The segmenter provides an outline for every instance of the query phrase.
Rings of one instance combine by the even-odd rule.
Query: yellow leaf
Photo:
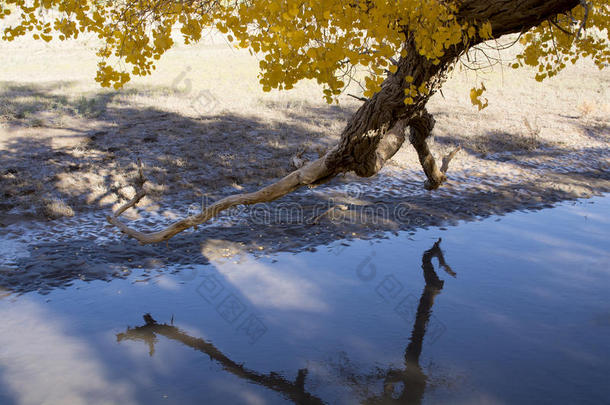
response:
[[[487,22],[483,24],[479,31],[480,36],[485,39],[489,39],[492,38],[492,27],[490,22]]]

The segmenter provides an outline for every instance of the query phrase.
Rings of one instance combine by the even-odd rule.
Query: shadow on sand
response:
[[[341,240],[385,237],[386,232],[408,231],[434,226],[447,226],[520,210],[532,210],[550,207],[554,203],[583,197],[583,187],[591,194],[610,191],[610,172],[602,165],[609,151],[590,148],[579,151],[583,158],[590,156],[592,165],[586,170],[562,166],[561,158],[567,151],[549,146],[529,153],[548,157],[556,162],[554,167],[536,168],[517,158],[490,155],[486,159],[509,160],[513,166],[531,169],[535,175],[528,180],[505,174],[483,178],[459,171],[450,172],[450,183],[436,192],[428,192],[422,189],[423,175],[420,170],[400,172],[391,168],[370,179],[357,179],[347,174],[315,189],[303,189],[272,203],[238,208],[194,232],[184,232],[163,245],[142,246],[117,234],[104,220],[111,207],[125,200],[137,171],[135,163],[139,157],[144,161],[148,177],[158,190],[158,195],[140,207],[140,218],[132,223],[140,230],[151,230],[198,210],[201,205],[232,193],[254,189],[291,171],[289,157],[307,145],[305,157],[316,158],[315,148],[328,146],[334,141],[321,132],[313,132],[304,125],[321,112],[312,107],[291,112],[293,121],[265,120],[252,116],[229,114],[205,115],[195,118],[170,112],[132,106],[112,92],[99,93],[85,102],[67,100],[55,95],[53,86],[18,86],[4,83],[0,91],[0,99],[10,100],[8,133],[12,134],[0,152],[0,241],[8,243],[7,250],[21,249],[20,256],[9,262],[0,262],[0,287],[11,293],[47,292],[54,288],[70,286],[75,280],[108,280],[125,275],[138,268],[163,270],[168,265],[206,264],[215,256],[229,250],[235,254],[248,253],[301,252]],[[51,139],[19,135],[26,125],[14,114],[33,114],[54,106],[95,116],[96,129],[66,128],[74,136],[85,140],[74,147],[56,148]],[[76,216],[48,222],[30,214],[39,212],[36,205],[57,199],[73,207]],[[444,137],[439,142],[451,143],[452,139]],[[592,135],[605,129],[591,128]],[[331,110],[338,114],[346,114],[344,110]],[[160,213],[153,216],[147,209]]]

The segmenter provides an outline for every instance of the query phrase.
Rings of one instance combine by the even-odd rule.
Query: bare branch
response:
[[[331,149],[325,156],[305,165],[276,182],[255,192],[238,194],[226,197],[205,208],[198,214],[184,218],[159,231],[146,233],[135,230],[119,220],[118,216],[127,209],[135,205],[146,193],[142,190],[143,196],[139,191],[134,199],[121,208],[113,216],[107,216],[108,222],[119,228],[122,232],[136,239],[142,244],[150,244],[168,240],[175,235],[189,228],[194,227],[217,216],[222,212],[234,206],[241,205],[249,205],[276,200],[300,187],[313,184],[335,174],[326,164],[326,159],[332,151]]]
[[[573,34],[573,33],[568,31],[559,25],[555,20],[551,18],[549,21],[551,23],[558,29],[564,33],[569,36],[572,36]]]
[[[583,30],[586,29],[586,24],[588,19],[590,8],[591,5],[589,1],[584,0],[580,0],[580,4],[584,9],[584,16],[576,35],[576,38],[580,38],[580,35]]]
[[[184,218],[157,232],[142,232],[130,227],[118,219],[119,215],[127,209],[136,205],[145,194],[144,188],[128,203],[111,216],[107,216],[108,222],[119,228],[122,232],[144,244],[156,243],[167,240],[179,233],[189,228],[195,227],[217,216],[222,212],[234,206],[241,205],[248,205],[273,201],[303,186],[319,184],[328,180],[341,172],[336,168],[326,162],[336,152],[336,148],[331,148],[326,154],[314,161],[306,163],[300,168],[292,172],[278,181],[255,192],[238,194],[226,197],[207,207],[202,207],[202,211],[198,214]],[[390,130],[386,131],[378,146],[374,163],[375,171],[380,170],[385,162],[396,153],[404,141],[406,121],[400,120]],[[146,180],[140,168],[140,178],[143,185]],[[329,212],[327,212],[314,220],[314,224],[321,217]]]
[[[350,210],[348,206],[344,204],[339,204],[333,206],[325,211],[321,214],[316,217],[312,220],[311,224],[316,224],[325,216],[333,212],[337,209],[342,210],[340,211],[345,211]]]
[[[302,158],[303,153],[304,155],[305,149],[300,149],[290,160],[290,161],[292,165],[295,169],[299,169],[305,165],[307,161]]]
[[[424,184],[424,187],[429,190],[433,190],[437,189],[448,180],[446,174],[450,162],[461,149],[460,145],[448,154],[442,157],[442,161],[441,168],[439,169],[435,158],[428,145],[427,140],[430,136],[435,123],[434,118],[424,109],[409,121],[410,129],[410,141],[415,149],[427,179]]]
[[[360,97],[349,93],[347,95],[356,99],[360,101],[366,102],[368,99],[364,97]]]
[[[144,187],[147,180],[144,174],[143,169],[143,165],[142,161],[138,158],[138,177],[136,180],[136,189],[137,193],[132,199],[117,209],[117,210],[113,215],[114,218],[117,218],[130,208],[135,206],[146,195],[146,191]]]
[[[457,146],[456,148],[446,155],[442,157],[442,161],[441,168],[440,167],[441,172],[446,174],[448,170],[449,166],[449,164],[451,161],[462,148],[461,146]]]

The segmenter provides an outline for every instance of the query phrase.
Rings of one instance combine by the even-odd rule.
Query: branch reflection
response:
[[[440,246],[441,238],[431,248],[423,253],[422,260],[422,266],[425,284],[418,306],[410,340],[405,352],[405,368],[400,370],[388,370],[385,376],[383,394],[379,397],[373,397],[364,402],[368,404],[421,404],[427,383],[427,377],[420,366],[419,361],[435,298],[441,291],[445,282],[439,278],[431,260],[436,257],[440,266],[445,272],[454,277],[457,275],[446,262]]]
[[[148,343],[151,357],[155,350],[154,346],[157,341],[157,334],[169,339],[174,340],[205,354],[217,362],[227,371],[239,377],[269,388],[283,395],[297,404],[305,404],[309,405],[324,404],[322,400],[305,391],[305,380],[307,373],[307,369],[300,369],[294,382],[288,380],[275,372],[271,372],[267,374],[259,373],[233,361],[212,344],[200,338],[194,338],[172,325],[157,323],[150,314],[144,314],[145,325],[133,328],[128,328],[126,332],[117,334],[117,341],[130,340],[141,340]]]
[[[389,369],[383,375],[383,391],[381,395],[364,399],[363,404],[421,404],[427,382],[427,377],[419,363],[419,361],[435,298],[441,291],[444,284],[435,271],[432,259],[437,258],[439,265],[448,274],[455,277],[457,275],[446,262],[440,248],[441,238],[428,250],[422,255],[422,266],[425,284],[418,306],[414,324],[408,346],[405,351],[405,369]],[[295,403],[304,405],[325,404],[323,400],[305,390],[305,381],[308,369],[299,370],[295,381],[291,381],[274,372],[266,374],[249,369],[231,359],[212,344],[203,339],[193,337],[173,325],[157,323],[149,313],[144,317],[145,325],[133,328],[127,328],[126,332],[117,334],[118,342],[126,340],[143,341],[148,344],[150,356],[154,354],[158,335],[181,343],[205,354],[218,363],[227,371],[239,377],[274,390]]]

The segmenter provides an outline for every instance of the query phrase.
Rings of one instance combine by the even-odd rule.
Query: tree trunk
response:
[[[382,85],[382,90],[365,103],[351,118],[343,132],[337,149],[329,157],[328,162],[337,172],[346,171],[353,171],[360,176],[368,177],[377,173],[381,166],[375,153],[380,143],[384,143],[384,129],[392,128],[398,121],[403,120],[408,126],[416,127],[415,142],[411,141],[417,151],[422,164],[433,161],[433,157],[426,149],[425,140],[429,135],[429,131],[420,131],[428,126],[431,130],[433,125],[422,125],[422,113],[430,96],[419,100],[416,104],[409,106],[404,104],[405,77],[409,76],[413,77],[413,84],[418,88],[421,84],[440,83],[443,75],[457,60],[468,47],[483,42],[482,38],[475,38],[471,44],[460,44],[447,51],[436,66],[425,57],[420,55],[412,41],[406,43],[407,55],[399,59],[397,72],[389,76]],[[524,32],[548,18],[559,13],[566,12],[579,4],[578,0],[551,1],[547,0],[464,0],[458,14],[460,19],[471,22],[490,21],[492,28],[493,37],[497,38],[508,33]],[[439,173],[430,166],[429,170],[424,169],[429,181],[433,183],[440,181]]]
[[[340,173],[351,171],[362,177],[374,176],[404,143],[406,126],[411,128],[410,141],[416,150],[427,179],[424,186],[429,189],[437,189],[445,180],[448,163],[456,151],[445,157],[440,170],[427,144],[427,140],[434,125],[434,120],[425,109],[427,101],[432,94],[417,98],[413,105],[405,105],[404,101],[407,75],[413,77],[412,84],[418,87],[423,84],[438,86],[443,81],[445,73],[470,46],[482,42],[482,38],[474,38],[470,44],[461,44],[448,50],[437,65],[418,53],[413,41],[408,39],[406,43],[407,55],[399,59],[396,73],[388,75],[379,92],[365,102],[351,118],[342,133],[339,143],[321,158],[302,167],[275,183],[255,192],[229,196],[204,209],[200,214],[188,217],[173,224],[163,231],[151,233],[138,232],[120,221],[118,217],[126,209],[138,203],[145,193],[142,189],[135,198],[109,217],[108,221],[143,244],[164,241],[184,230],[207,221],[225,210],[234,206],[273,201],[303,186],[323,183]],[[462,0],[458,15],[459,19],[471,22],[490,21],[494,38],[511,33],[526,31],[552,16],[569,11],[579,4],[579,0]]]

